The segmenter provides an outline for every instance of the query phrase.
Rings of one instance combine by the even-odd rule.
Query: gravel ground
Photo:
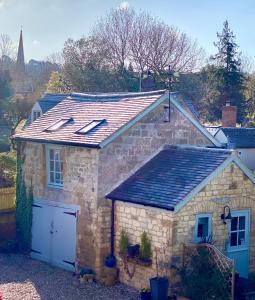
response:
[[[3,295],[3,300],[48,300],[55,299],[59,300],[63,299],[70,300],[74,299],[75,300],[95,300],[99,299],[110,300],[137,300],[139,299],[137,291],[121,284],[119,284],[113,287],[105,287],[96,283],[89,283],[82,285],[79,284],[78,279],[69,272],[67,272],[58,268],[52,267],[47,264],[31,259],[28,257],[18,254],[0,254],[0,291]]]

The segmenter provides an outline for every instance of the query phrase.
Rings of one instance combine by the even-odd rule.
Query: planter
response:
[[[105,259],[104,263],[106,267],[110,268],[114,268],[116,265],[116,260],[115,256],[107,256]]]
[[[141,292],[140,295],[141,300],[150,300],[151,298],[151,292]]]
[[[131,257],[135,257],[139,255],[139,253],[140,245],[136,244],[137,245],[129,245],[128,248],[128,255]]]
[[[139,258],[138,263],[138,264],[142,266],[147,266],[145,267],[150,266],[152,265],[152,260],[151,259],[147,259],[147,260]]]
[[[151,295],[151,300],[167,300],[168,294],[168,290],[169,282],[167,277],[156,277],[150,279]]]

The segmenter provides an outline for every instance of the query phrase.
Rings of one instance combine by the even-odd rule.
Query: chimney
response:
[[[223,106],[222,111],[222,127],[236,127],[237,114],[237,110],[236,106],[232,106],[228,103],[227,102],[226,106]]]

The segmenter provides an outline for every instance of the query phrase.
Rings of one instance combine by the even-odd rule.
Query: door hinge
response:
[[[64,262],[71,265],[75,268],[75,262],[72,262],[64,260],[62,261]]]
[[[75,211],[74,213],[70,212],[64,212],[64,214],[66,214],[74,216],[76,218],[77,217],[77,213]]]
[[[35,204],[33,204],[32,207],[35,207],[42,208],[42,206]]]
[[[31,252],[41,254],[41,252],[33,249],[31,249]]]

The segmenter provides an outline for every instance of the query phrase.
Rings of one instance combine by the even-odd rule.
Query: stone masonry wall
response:
[[[125,283],[138,289],[149,286],[149,278],[157,276],[156,259],[156,251],[157,253],[159,265],[163,261],[171,259],[172,253],[172,231],[173,213],[165,210],[127,203],[117,201],[115,212],[116,216],[115,223],[115,244],[116,254],[118,261],[118,266],[120,269],[120,280]],[[127,233],[130,244],[141,244],[141,236],[144,231],[146,232],[151,242],[152,252],[152,265],[149,267],[138,265],[136,266],[136,270],[132,279],[128,276],[123,267],[123,261],[119,255],[119,243],[122,229]],[[134,265],[131,261],[128,265],[131,272],[133,271]],[[164,275],[168,274],[159,267],[159,274]]]
[[[98,152],[94,149],[71,147],[63,147],[64,154],[63,179],[63,188],[51,188],[47,186],[46,169],[46,146],[38,143],[26,143],[24,149],[25,153],[24,172],[26,185],[29,186],[31,181],[33,185],[34,198],[43,200],[61,202],[79,205],[80,209],[77,220],[77,254],[78,262],[80,266],[88,265],[94,268],[98,266],[97,258],[100,247],[97,243],[97,235],[101,235],[98,229],[98,219],[103,219],[104,211],[97,209],[97,192]]]

